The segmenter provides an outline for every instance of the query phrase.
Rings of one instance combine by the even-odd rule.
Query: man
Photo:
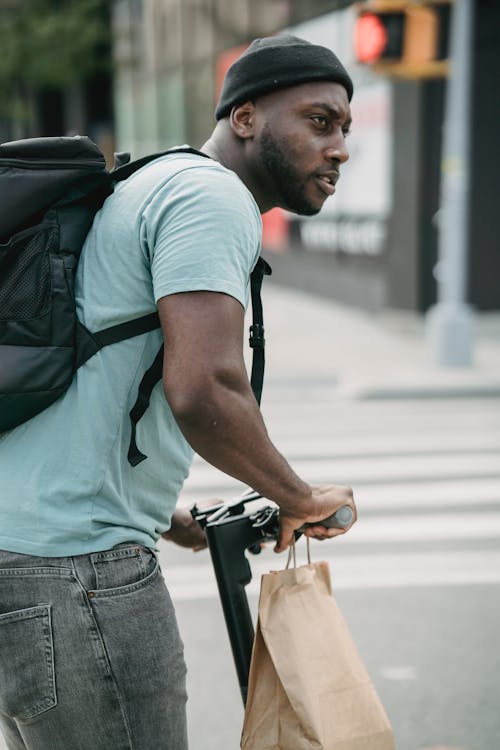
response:
[[[242,354],[245,307],[248,301],[249,275],[260,254],[261,214],[276,205],[301,214],[316,214],[334,190],[341,166],[349,157],[344,143],[350,122],[351,79],[331,51],[292,37],[256,40],[228,72],[216,113],[217,125],[202,150],[209,158],[184,153],[160,158],[121,183],[98,214],[81,255],[76,282],[79,318],[92,331],[149,313],[157,304],[162,329],[107,347],[81,367],[67,393],[50,408],[2,437],[0,446],[0,722],[10,750],[147,750],[186,750],[185,669],[175,615],[153,551],[160,535],[188,546],[201,547],[204,538],[187,511],[174,509],[194,451],[216,466],[279,504],[281,525],[276,551],[285,551],[298,527],[310,522],[309,537],[330,538],[344,532],[318,524],[347,502],[356,512],[350,488],[333,485],[312,486],[297,476],[271,443],[247,378]],[[142,377],[164,338],[163,388],[154,389],[150,408],[138,426],[137,441],[148,458],[134,468],[128,463],[129,413]]]

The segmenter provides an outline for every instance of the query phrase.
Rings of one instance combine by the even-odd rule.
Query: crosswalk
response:
[[[358,523],[344,536],[327,543],[312,543],[313,559],[325,559],[329,562],[335,589],[348,589],[500,583],[500,401],[493,399],[455,399],[399,401],[340,401],[333,390],[298,388],[272,388],[263,409],[272,439],[300,476],[311,482],[349,483],[354,489],[359,515]],[[169,557],[167,581],[175,600],[216,598],[218,589],[207,556],[185,563]],[[196,458],[181,501],[186,504],[214,497],[232,498],[245,488]],[[256,596],[261,573],[284,566],[284,560],[267,548],[260,555],[250,557],[253,579],[246,592]]]

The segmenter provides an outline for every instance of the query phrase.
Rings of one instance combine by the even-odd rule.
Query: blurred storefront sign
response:
[[[300,241],[303,247],[309,250],[327,251],[341,253],[348,255],[356,255],[379,256],[385,251],[386,233],[386,222],[378,217],[345,216],[337,216],[334,220],[300,221]]]

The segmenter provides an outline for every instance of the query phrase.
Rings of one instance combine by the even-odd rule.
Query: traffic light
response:
[[[411,2],[407,0],[368,0],[358,5],[358,14],[355,24],[354,38],[355,54],[358,62],[368,65],[376,72],[388,75],[409,78],[425,78],[446,76],[448,71],[448,35],[451,0],[423,0]]]

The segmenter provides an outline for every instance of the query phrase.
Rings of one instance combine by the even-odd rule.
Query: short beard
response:
[[[316,215],[322,208],[313,204],[307,199],[302,178],[290,162],[285,150],[272,135],[269,125],[266,123],[262,130],[260,142],[261,148],[260,153],[267,176],[270,180],[275,194],[279,196],[283,207],[292,212],[301,215]]]

